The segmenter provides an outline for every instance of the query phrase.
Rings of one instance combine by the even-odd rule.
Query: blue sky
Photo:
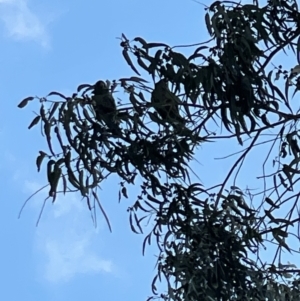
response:
[[[77,195],[69,195],[46,207],[39,226],[34,227],[45,195],[44,191],[29,202],[21,218],[17,219],[20,208],[27,197],[46,183],[44,173],[36,173],[35,161],[38,151],[47,148],[37,126],[28,132],[27,127],[34,116],[33,112],[39,108],[37,104],[32,104],[21,110],[16,107],[22,98],[32,95],[45,96],[53,90],[68,94],[74,92],[80,83],[92,83],[100,79],[116,79],[134,75],[123,59],[118,38],[123,33],[130,39],[140,35],[148,41],[165,42],[171,45],[193,44],[208,39],[203,19],[204,7],[192,1],[181,0],[123,1],[70,1],[0,0],[0,35],[1,43],[0,98],[1,108],[0,131],[1,147],[0,176],[2,195],[0,212],[2,245],[0,258],[1,299],[6,300],[54,301],[65,300],[145,300],[150,294],[150,284],[155,272],[155,248],[148,248],[145,257],[141,255],[143,236],[131,233],[126,208],[134,203],[138,189],[130,189],[130,199],[118,203],[118,179],[114,176],[103,184],[99,197],[111,221],[113,233],[109,233],[103,218],[98,214],[98,228],[94,228],[88,211]],[[205,186],[222,180],[233,160],[215,162],[214,158],[231,153],[239,148],[236,141],[222,141],[217,149],[212,143],[199,150],[197,157],[201,164],[193,164]],[[238,185],[244,188],[249,182],[250,175],[261,175],[260,164],[253,164],[261,155],[261,151],[256,151],[251,157]],[[289,68],[295,66],[295,58],[284,58]]]

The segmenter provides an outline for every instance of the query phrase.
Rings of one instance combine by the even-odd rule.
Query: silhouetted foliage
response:
[[[70,98],[54,91],[39,100],[41,104],[40,111],[28,128],[40,124],[50,150],[39,152],[36,163],[39,172],[42,164],[46,165],[50,198],[55,202],[58,194],[78,191],[86,200],[89,210],[95,212],[97,203],[109,224],[109,220],[97,196],[97,188],[110,174],[116,174],[121,178],[120,197],[128,198],[127,187],[141,178],[140,194],[136,202],[128,209],[131,228],[135,233],[143,233],[146,228],[142,222],[147,218],[154,220],[154,227],[145,237],[143,248],[155,238],[160,251],[157,266],[157,275],[152,282],[153,297],[168,300],[274,300],[299,300],[299,271],[294,264],[282,264],[282,252],[299,253],[288,244],[289,236],[300,237],[289,229],[299,223],[297,202],[300,195],[298,187],[300,156],[298,122],[300,116],[290,103],[290,98],[296,96],[300,81],[300,17],[296,0],[270,0],[262,7],[257,3],[244,5],[231,1],[216,1],[206,9],[205,24],[212,39],[189,47],[191,54],[187,56],[174,47],[161,43],[148,42],[137,36],[132,42],[123,34],[121,40],[123,55],[135,75],[110,82],[101,80],[94,85],[82,84]],[[190,178],[196,174],[190,167],[196,148],[214,142],[218,149],[218,140],[236,138],[241,148],[240,156],[232,166],[223,182],[209,188]],[[260,144],[272,143],[263,165],[262,189],[254,194],[248,189],[240,189],[235,184],[246,157]],[[275,56],[287,50],[292,50],[298,63],[290,72],[272,62]],[[275,256],[265,263],[261,258],[261,253],[267,250],[266,243],[278,245]],[[158,293],[155,284],[163,275],[167,285],[166,293]],[[116,102],[117,88],[127,92],[128,100]],[[273,160],[274,173],[265,175],[265,163]],[[22,108],[36,98],[28,97],[18,105]],[[280,209],[288,203],[289,213],[285,217]],[[265,132],[272,133],[272,140],[264,140]],[[141,74],[145,71],[150,75],[146,80]],[[253,202],[254,197],[261,200],[260,204]]]

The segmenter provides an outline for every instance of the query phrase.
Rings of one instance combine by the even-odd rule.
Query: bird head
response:
[[[165,79],[161,79],[161,80],[156,83],[155,82],[155,87],[161,89],[168,89],[168,87],[167,80]]]
[[[93,90],[92,94],[97,95],[99,95],[107,93],[109,90],[108,86],[107,85],[104,81],[100,80],[96,82],[93,86],[94,92]]]

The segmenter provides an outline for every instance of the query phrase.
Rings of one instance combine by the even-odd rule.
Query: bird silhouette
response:
[[[95,103],[95,110],[96,114],[104,115],[107,114],[112,114],[116,113],[117,110],[115,101],[112,95],[109,90],[108,86],[107,85],[104,81],[98,81],[94,86],[94,88],[92,94],[92,99]]]
[[[108,85],[104,81],[100,80],[93,86],[92,97],[93,104],[96,115],[96,119],[100,122],[104,122],[108,128],[115,132],[121,130],[116,119],[117,113],[117,109],[115,101],[110,91]]]
[[[107,126],[108,128],[113,129],[119,129],[118,124],[116,120],[117,112],[117,107],[114,98],[109,90],[109,88],[105,82],[99,79],[93,87],[92,96],[93,106],[96,114],[96,118],[99,122],[103,121]]]
[[[186,120],[180,115],[179,109],[179,105],[181,102],[179,98],[172,92],[171,92],[165,79],[161,79],[159,82],[155,83],[155,87],[152,93],[151,102],[153,106],[162,119],[167,122],[178,127],[178,126],[185,127]]]

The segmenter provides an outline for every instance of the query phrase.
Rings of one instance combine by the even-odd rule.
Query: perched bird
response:
[[[179,111],[179,105],[181,102],[179,98],[173,93],[169,90],[166,80],[163,79],[156,83],[154,89],[152,93],[151,102],[153,106],[157,112],[163,120],[168,122],[173,125],[178,126],[182,126],[184,129],[186,121],[180,114]]]
[[[95,108],[96,114],[102,115],[109,114],[113,114],[117,112],[116,104],[114,99],[108,88],[107,84],[104,81],[100,80],[101,81],[97,81],[95,85],[93,86],[92,99],[95,103]]]
[[[108,85],[104,81],[100,80],[93,86],[92,98],[94,109],[96,114],[96,118],[99,122],[103,121],[107,126],[110,129],[115,131],[120,129],[116,120],[117,113],[117,109],[115,101],[110,91]]]

